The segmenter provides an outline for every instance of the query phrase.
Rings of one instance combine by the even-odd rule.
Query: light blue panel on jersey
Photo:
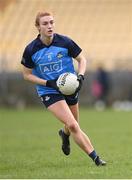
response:
[[[68,49],[60,47],[53,46],[49,46],[49,47],[44,48],[38,51],[34,54],[33,53],[32,59],[36,66],[35,67],[33,71],[33,75],[34,74],[39,77],[44,79],[47,80],[55,79],[59,77],[59,75],[65,72],[68,72],[75,73],[74,66],[73,67],[73,62],[72,58],[68,56]],[[43,86],[37,85],[37,89],[38,93],[40,96],[44,94],[54,93],[58,93],[54,89]]]

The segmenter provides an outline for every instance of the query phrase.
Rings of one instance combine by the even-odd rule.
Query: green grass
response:
[[[58,131],[62,126],[62,124],[54,118],[52,114],[42,109],[29,109],[22,111],[1,109],[0,112],[0,178],[4,179],[39,178],[44,179],[53,178],[60,179],[58,178],[81,179],[119,179],[132,179],[132,112],[115,112],[111,110],[107,110],[102,112],[98,112],[94,110],[89,110],[85,108],[80,110],[80,123],[81,127],[89,136],[97,151],[108,163],[106,167],[96,167],[89,157],[71,140],[72,151],[70,156],[64,156],[60,148],[60,140],[58,136]]]

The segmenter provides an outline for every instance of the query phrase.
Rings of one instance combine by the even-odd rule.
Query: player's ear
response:
[[[35,24],[36,27],[39,32],[40,32],[40,26],[37,24]]]

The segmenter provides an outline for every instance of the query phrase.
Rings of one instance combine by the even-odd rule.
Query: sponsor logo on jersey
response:
[[[40,69],[40,70],[42,74],[47,73],[47,74],[54,73],[58,72],[62,70],[62,60],[58,60],[60,61],[48,63],[42,64],[39,65]]]

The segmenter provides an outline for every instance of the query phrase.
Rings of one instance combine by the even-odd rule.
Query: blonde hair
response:
[[[38,27],[39,25],[40,18],[46,16],[53,16],[52,13],[48,12],[38,12],[36,16],[35,22],[35,26]]]

